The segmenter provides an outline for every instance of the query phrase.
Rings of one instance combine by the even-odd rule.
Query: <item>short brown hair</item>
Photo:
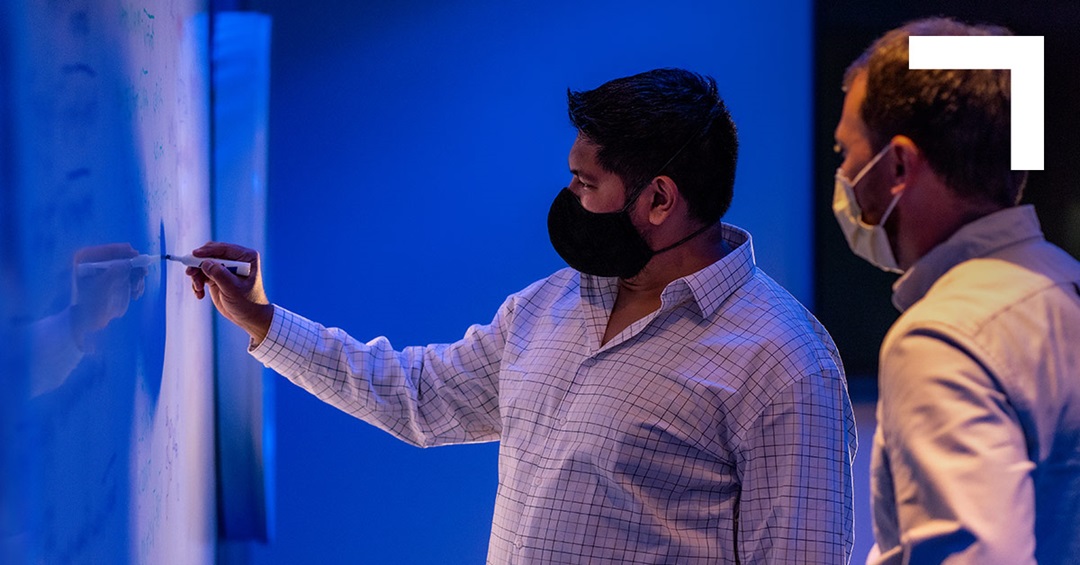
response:
[[[846,71],[844,81],[845,90],[859,73],[867,72],[867,93],[861,109],[861,116],[867,128],[874,151],[879,151],[896,135],[906,135],[923,151],[932,169],[943,177],[947,186],[962,197],[992,202],[1004,206],[1018,204],[1027,176],[1026,171],[1011,171],[1010,74],[1008,70],[909,70],[908,41],[909,36],[996,36],[1013,35],[1008,29],[998,26],[965,24],[949,18],[936,17],[913,21],[888,32],[874,42]]]

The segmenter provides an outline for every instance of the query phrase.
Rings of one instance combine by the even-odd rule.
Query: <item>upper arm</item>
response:
[[[800,377],[782,390],[772,399],[749,429],[741,449],[739,465],[742,485],[738,521],[738,550],[742,563],[846,563],[850,557],[853,541],[853,492],[851,468],[856,442],[853,415],[845,387],[838,376],[825,377],[815,374]]]
[[[882,357],[880,425],[892,476],[901,543],[912,562],[987,563],[1034,563],[1034,496],[1031,472],[1035,465],[1029,459],[1025,437],[1012,406],[990,372],[960,345],[935,332],[912,332],[892,342]]]

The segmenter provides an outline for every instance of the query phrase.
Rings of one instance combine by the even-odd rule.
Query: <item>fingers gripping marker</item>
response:
[[[178,256],[170,255],[164,255],[165,259],[179,262],[187,266],[192,267],[199,268],[204,260],[209,260],[221,265],[234,274],[238,276],[248,277],[251,272],[251,263],[247,262],[215,258],[205,258],[195,257],[191,255]]]

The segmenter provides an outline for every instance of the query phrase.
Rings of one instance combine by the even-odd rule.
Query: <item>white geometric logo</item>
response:
[[[909,41],[909,69],[967,70],[972,69],[1007,69],[1011,71],[1011,170],[1044,170],[1044,36],[910,36]]]

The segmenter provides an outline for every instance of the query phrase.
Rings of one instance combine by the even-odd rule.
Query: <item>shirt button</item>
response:
[[[541,485],[542,481],[540,477],[535,477],[532,482],[535,487],[539,487]]]

